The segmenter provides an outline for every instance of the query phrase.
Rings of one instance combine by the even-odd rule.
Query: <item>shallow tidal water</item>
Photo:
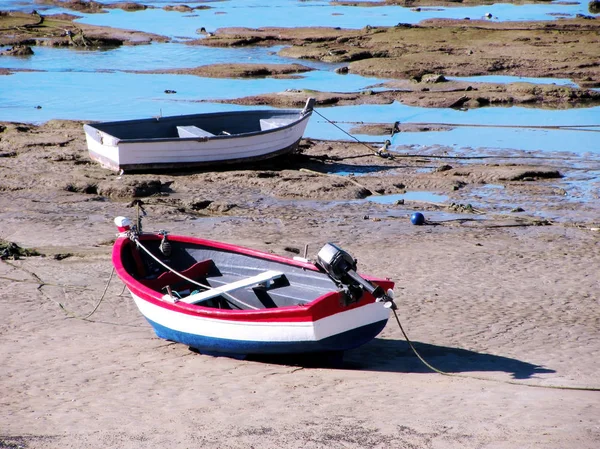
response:
[[[487,154],[498,149],[504,150],[561,152],[581,156],[600,155],[600,107],[563,109],[557,110],[517,107],[490,107],[465,110],[426,108],[409,106],[396,102],[390,105],[375,105],[345,106],[318,110],[328,119],[347,132],[367,117],[370,123],[385,123],[392,124],[396,121],[404,123],[448,124],[457,126],[449,131],[402,132],[391,137],[392,151],[399,146],[411,146],[415,149],[426,149],[434,146],[449,151],[464,151],[470,156]],[[344,132],[337,130],[326,120],[318,116],[311,119],[310,131],[314,137],[324,138],[326,134],[335,136],[329,138],[351,140]],[[355,139],[366,142],[382,142],[391,136],[373,136],[354,134]],[[586,129],[583,125],[594,125]]]
[[[560,17],[573,17],[577,14],[589,14],[586,1],[561,2],[548,2],[516,5],[499,3],[479,6],[431,7],[413,8],[398,6],[357,7],[351,6],[331,5],[329,1],[317,0],[308,1],[288,0],[272,0],[267,2],[259,0],[230,0],[221,2],[197,3],[185,3],[191,7],[202,5],[210,5],[210,9],[181,13],[159,9],[150,9],[134,12],[126,12],[118,9],[110,10],[108,14],[85,14],[81,22],[89,24],[139,30],[181,38],[197,38],[197,28],[204,27],[209,31],[225,27],[248,27],[252,28],[265,27],[337,26],[343,28],[361,28],[367,25],[376,26],[393,26],[399,23],[416,23],[429,18],[482,19],[489,13],[494,21],[514,21],[555,20]],[[172,3],[161,0],[143,3],[161,8]],[[118,3],[118,1],[110,1],[105,3]]]

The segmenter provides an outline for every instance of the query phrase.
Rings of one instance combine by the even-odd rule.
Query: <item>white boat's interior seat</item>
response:
[[[211,137],[215,135],[211,133],[195,126],[177,126],[177,131],[180,138],[206,137]]]
[[[260,124],[260,127],[262,131],[279,128],[288,125],[293,122],[293,119],[261,119],[259,120]]]
[[[190,295],[180,300],[180,301],[191,304],[197,304],[203,301],[220,296],[224,293],[230,293],[236,290],[253,286],[258,284],[262,284],[268,287],[272,281],[284,276],[282,272],[271,270],[259,274],[233,282],[208,290]]]

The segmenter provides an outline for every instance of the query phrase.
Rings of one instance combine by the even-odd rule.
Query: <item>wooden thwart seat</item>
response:
[[[195,126],[192,125],[188,126],[177,126],[178,134],[180,138],[207,137],[213,137],[214,134]]]
[[[260,274],[227,284],[182,298],[180,301],[191,304],[196,304],[206,300],[220,296],[225,293],[229,293],[240,289],[249,287],[258,284],[268,283],[283,276],[283,273],[276,271],[270,270]]]
[[[293,122],[293,119],[260,119],[259,121],[260,127],[262,131],[280,128],[281,127],[286,126]]]

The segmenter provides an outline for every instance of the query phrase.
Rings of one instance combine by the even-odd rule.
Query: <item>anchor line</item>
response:
[[[600,392],[600,387],[590,386],[576,386],[554,385],[529,384],[521,382],[508,380],[496,379],[488,377],[451,373],[438,369],[425,360],[417,350],[405,331],[400,321],[395,305],[391,308],[396,321],[402,334],[410,348],[418,359],[428,368],[434,372],[445,376],[456,377],[501,383],[536,388],[550,389]]]
[[[491,124],[466,124],[454,123],[432,122],[401,122],[406,125],[423,126],[436,126],[459,127],[497,128],[531,129],[563,130],[570,131],[595,132],[600,132],[600,124],[584,125],[586,124],[578,125],[513,125]],[[334,125],[340,124],[363,125],[367,123],[363,121],[332,121],[325,119],[330,123]],[[357,140],[356,138],[352,136],[342,129],[338,127],[342,131]],[[582,128],[599,128],[597,129],[580,129]]]
[[[367,148],[376,155],[381,156],[377,151],[368,145],[366,143],[361,141],[337,125],[336,123],[345,123],[343,122],[335,122],[330,120],[324,116],[319,112],[317,110],[313,109],[313,113],[314,112],[341,131],[353,139]],[[390,158],[394,157],[388,153],[386,153],[386,157]]]

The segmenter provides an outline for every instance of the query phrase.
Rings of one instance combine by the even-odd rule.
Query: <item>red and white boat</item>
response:
[[[163,231],[139,234],[130,220],[119,216],[115,220],[120,232],[114,245],[112,260],[118,276],[126,285],[140,311],[153,327],[158,337],[185,344],[203,353],[228,355],[232,356],[270,354],[337,353],[357,347],[374,339],[386,325],[393,304],[391,290],[395,284],[391,280],[357,275],[356,262],[349,254],[332,244],[325,245],[319,252],[316,264],[301,258],[288,258],[235,245],[191,237],[171,235]]]

